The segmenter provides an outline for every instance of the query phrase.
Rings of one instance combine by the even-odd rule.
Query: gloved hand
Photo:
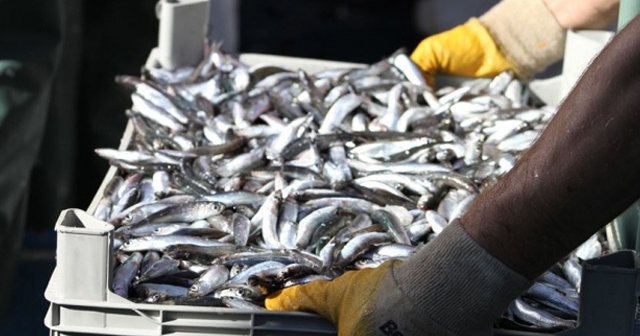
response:
[[[444,32],[424,39],[416,48],[411,55],[411,59],[420,67],[429,84],[433,87],[434,81],[434,76],[438,73],[469,77],[491,77],[507,70],[515,70],[515,65],[505,57],[498,47],[490,33],[477,18],[471,18],[466,23]]]
[[[331,281],[317,281],[304,285],[290,287],[269,296],[265,303],[268,310],[276,310],[314,311],[325,317],[337,326],[339,335],[375,335],[374,330],[383,325],[385,321],[377,321],[371,316],[374,305],[384,297],[380,283],[383,277],[388,276],[390,267],[401,261],[389,261],[378,267],[356,271],[350,271]],[[387,326],[389,331],[393,330],[393,326]],[[383,331],[382,335],[386,335]]]
[[[332,281],[319,281],[299,286],[287,288],[268,297],[265,303],[268,310],[296,310],[317,312],[337,325],[339,335],[374,335],[387,336],[416,335],[485,336],[492,335],[492,323],[507,307],[514,298],[530,286],[531,282],[507,267],[476,243],[458,223],[452,223],[434,240],[404,262],[396,261],[386,262],[377,268],[348,272]]]

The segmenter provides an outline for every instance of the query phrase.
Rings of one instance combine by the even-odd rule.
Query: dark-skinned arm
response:
[[[481,195],[462,219],[462,226],[470,236],[490,253],[514,270],[531,279],[539,275],[619,214],[640,197],[640,21],[636,18],[624,31],[616,37],[587,70],[538,141],[526,152],[513,169],[488,192]]]

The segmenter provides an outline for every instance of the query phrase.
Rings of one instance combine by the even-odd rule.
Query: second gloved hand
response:
[[[438,73],[468,77],[492,77],[504,71],[516,69],[514,64],[505,57],[489,32],[478,19],[472,18],[464,24],[442,33],[425,38],[416,48],[411,55],[411,59],[419,66],[430,85],[434,85],[434,76]]]

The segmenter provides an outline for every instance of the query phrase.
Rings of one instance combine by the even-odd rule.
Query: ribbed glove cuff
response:
[[[379,335],[491,335],[492,321],[505,311],[509,303],[522,292],[532,285],[531,281],[510,269],[479,246],[456,221],[444,230],[437,239],[427,245],[418,253],[403,263],[395,264],[390,273],[381,282],[372,318],[376,324],[375,328]]]

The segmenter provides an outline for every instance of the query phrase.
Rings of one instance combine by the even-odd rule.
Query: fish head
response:
[[[217,202],[213,202],[211,205],[212,210],[217,211],[215,212],[222,213],[226,208],[226,207],[223,203]]]
[[[147,303],[156,303],[164,301],[168,298],[167,297],[166,293],[156,292],[158,293],[154,293],[146,298],[144,301]]]
[[[188,295],[190,297],[196,297],[200,294],[201,290],[201,286],[198,284],[194,284],[189,288]]]
[[[127,226],[132,224],[134,219],[132,214],[129,213],[122,219],[120,224],[123,226]]]

